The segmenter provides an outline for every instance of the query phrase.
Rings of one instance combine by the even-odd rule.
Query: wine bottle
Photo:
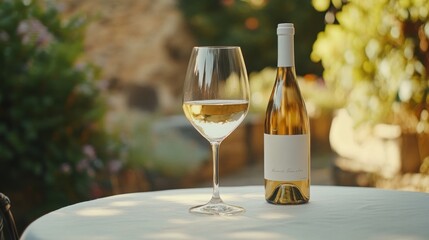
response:
[[[278,25],[277,31],[278,39],[278,62],[276,78],[267,108],[266,113],[264,127],[264,168],[265,190],[265,198],[269,203],[278,204],[295,204],[308,203],[310,196],[310,136],[309,121],[304,101],[301,95],[296,78],[294,59],[294,35],[295,31],[293,23],[283,23]]]

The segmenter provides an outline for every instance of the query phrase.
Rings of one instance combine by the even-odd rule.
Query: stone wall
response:
[[[91,22],[87,29],[85,40],[86,57],[92,62],[101,67],[103,78],[108,80],[112,90],[113,99],[122,99],[115,105],[126,104],[121,107],[132,107],[149,111],[159,111],[165,113],[177,112],[181,108],[179,100],[181,96],[182,86],[191,49],[195,45],[192,37],[185,25],[183,17],[177,6],[177,0],[159,0],[155,1],[149,0],[93,0],[89,1],[83,0],[60,0],[58,5],[65,15],[80,13],[87,17]]]

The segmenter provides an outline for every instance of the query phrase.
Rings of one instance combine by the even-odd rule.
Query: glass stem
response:
[[[211,142],[212,149],[213,163],[213,191],[212,200],[218,200],[220,199],[219,188],[219,152],[220,142]]]

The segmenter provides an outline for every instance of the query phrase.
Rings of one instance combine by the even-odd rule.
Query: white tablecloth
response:
[[[190,214],[187,208],[208,201],[211,195],[211,189],[207,188],[172,190],[118,195],[72,205],[50,213],[33,222],[23,233],[22,239],[27,240],[56,239],[80,239],[103,240],[128,239],[348,239],[414,239],[429,239],[429,194],[412,192],[394,191],[366,188],[322,186],[312,186],[310,204],[287,206],[272,205],[264,201],[264,186],[248,186],[246,187],[221,187],[221,195],[226,202],[242,206],[248,210],[241,216],[202,216]]]

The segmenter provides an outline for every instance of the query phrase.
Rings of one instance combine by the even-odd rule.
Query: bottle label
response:
[[[307,134],[299,135],[276,135],[264,134],[264,178],[268,180],[277,181],[299,181],[309,179],[309,148],[309,137]]]

